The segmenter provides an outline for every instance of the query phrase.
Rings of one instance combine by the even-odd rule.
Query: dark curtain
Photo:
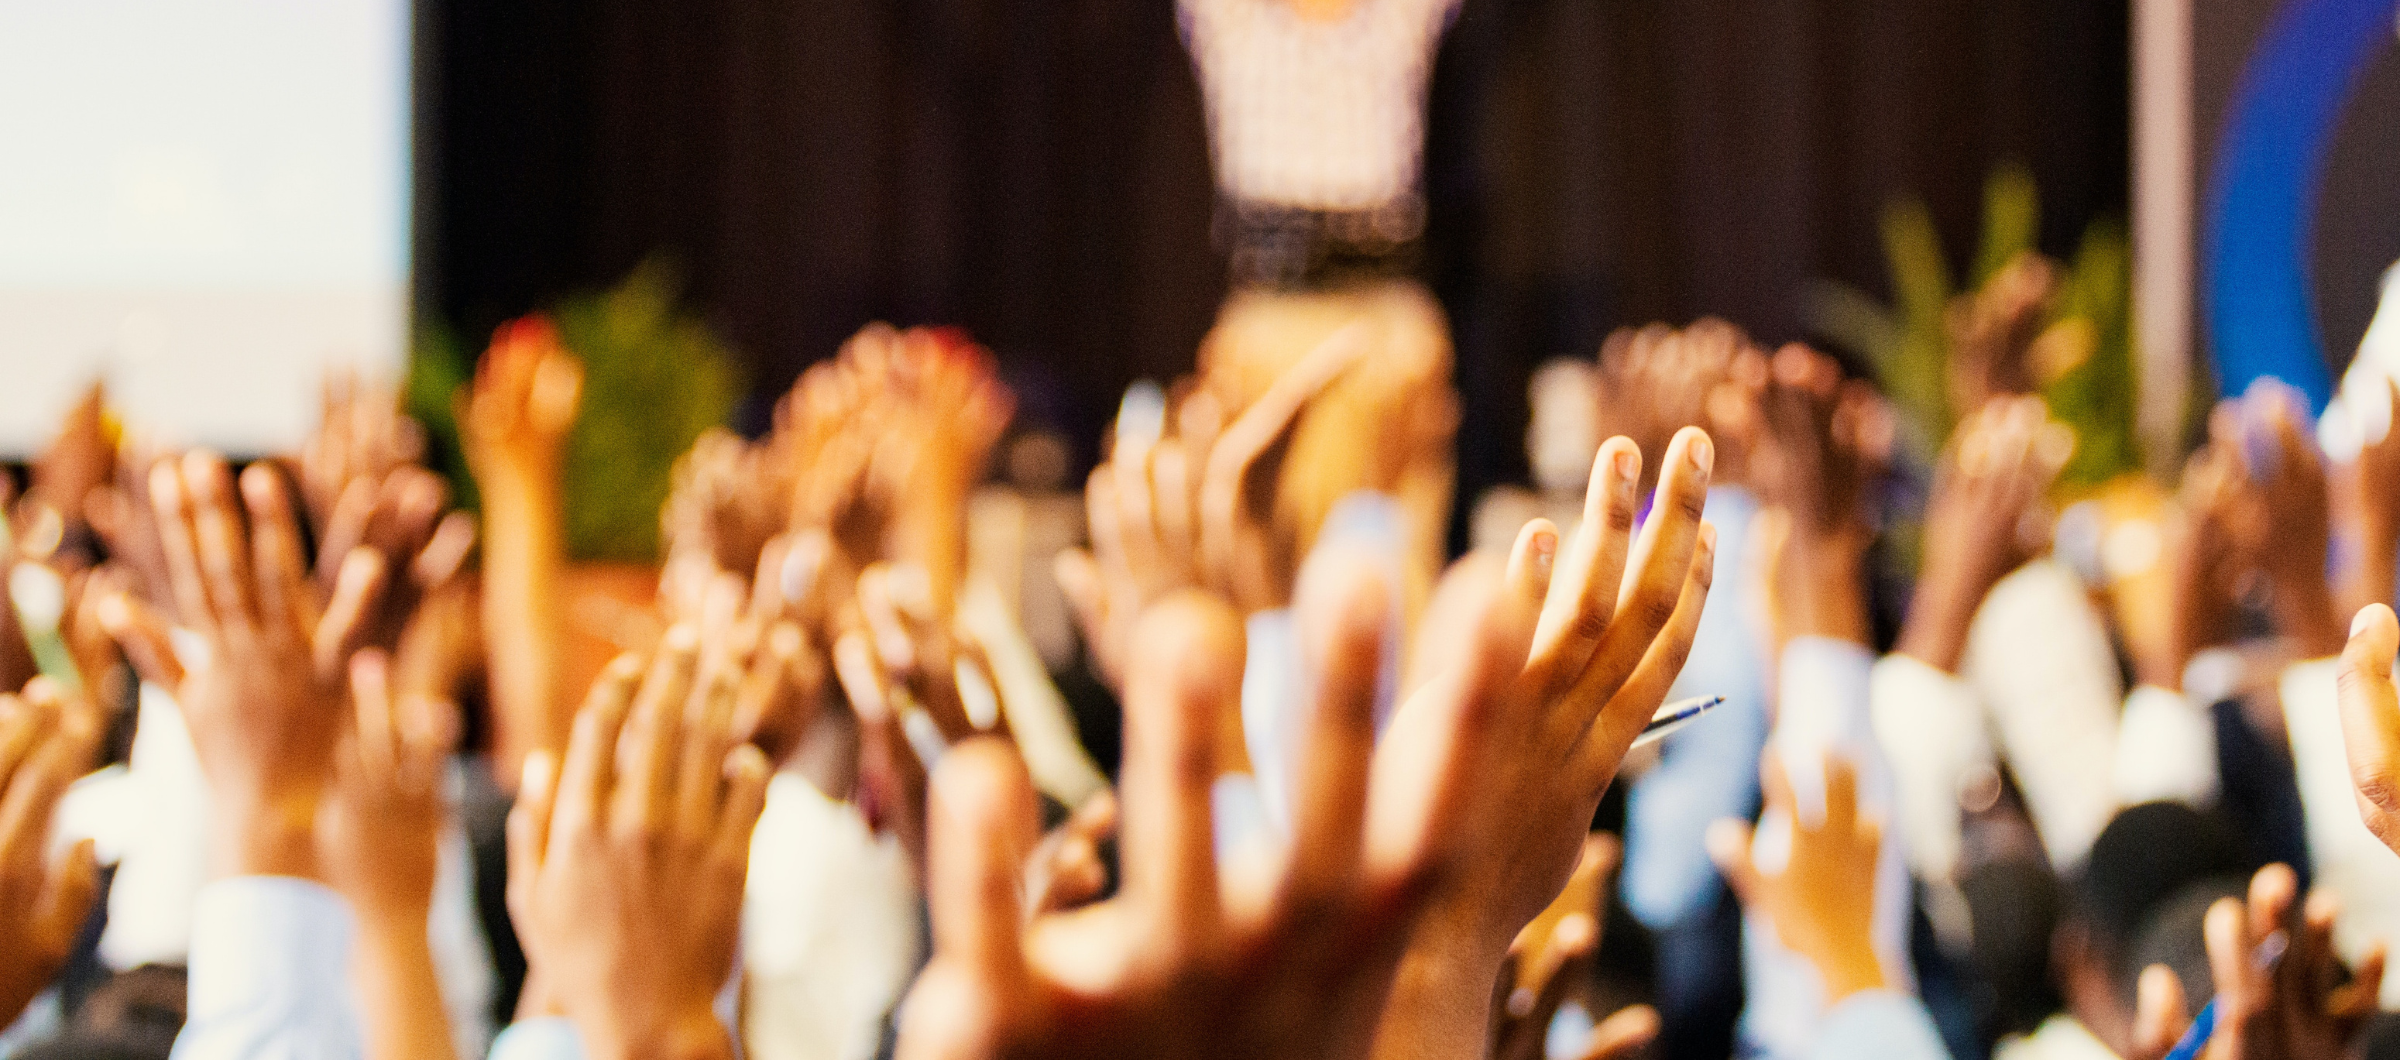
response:
[[[868,319],[962,324],[998,352],[1027,412],[1092,445],[1126,382],[1183,371],[1224,290],[1200,101],[1167,0],[421,0],[420,295],[425,310],[472,335],[563,293],[609,284],[654,253],[681,263],[691,300],[743,354],[756,394],[743,425],[761,425],[765,400]],[[1453,315],[1463,397],[1461,497],[1521,474],[1525,379],[1544,357],[1590,354],[1616,325],[1720,313],[1772,340],[1806,337],[1795,295],[1815,276],[1885,290],[1876,216],[1895,194],[1928,200],[1957,263],[1973,248],[1983,177],[2004,159],[2029,164],[2045,197],[2044,245],[2064,253],[2094,216],[2123,213],[2126,198],[2127,4],[2117,0],[1466,0],[1434,72],[1427,167],[1431,212],[1427,277]]]

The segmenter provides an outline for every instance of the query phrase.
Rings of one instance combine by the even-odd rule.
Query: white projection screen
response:
[[[0,0],[0,457],[37,451],[70,399],[95,378],[104,378],[129,427],[142,436],[251,454],[291,446],[313,421],[318,382],[330,364],[355,364],[388,376],[399,371],[406,345],[410,223],[409,0]]]

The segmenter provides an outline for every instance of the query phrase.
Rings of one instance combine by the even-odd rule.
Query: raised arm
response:
[[[574,423],[582,381],[581,364],[558,344],[555,332],[545,321],[530,319],[503,325],[459,404],[462,438],[481,491],[484,522],[483,607],[492,692],[497,775],[513,781],[530,751],[563,747],[574,708],[573,692],[560,687],[564,640],[564,523],[562,470],[567,433]]]

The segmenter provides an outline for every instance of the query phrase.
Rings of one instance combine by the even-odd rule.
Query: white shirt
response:
[[[2400,945],[2400,856],[2382,844],[2366,826],[2359,812],[2342,736],[2336,681],[2339,660],[2329,658],[2292,664],[2281,677],[2279,687],[2302,805],[2315,887],[2330,891],[2342,901],[2335,927],[2335,945],[2344,958],[2355,963],[2372,944]],[[2387,1009],[2400,1005],[2400,976],[2386,980],[2380,998]]]
[[[2028,564],[1995,584],[1971,624],[1961,673],[1984,704],[2052,864],[2063,871],[2078,867],[2119,806],[2113,787],[2119,714],[2125,690],[2101,617],[2080,582],[2063,564],[2044,558]]]
[[[1421,162],[1425,89],[1439,38],[1459,0],[1361,0],[1339,21],[1319,22],[1305,18],[1285,0],[1178,0],[1184,35],[1198,71],[1207,110],[1218,185],[1230,198],[1317,210],[1368,210],[1414,200]]]
[[[206,884],[195,902],[189,953],[187,1019],[173,1046],[172,1060],[353,1060],[363,1055],[363,1035],[351,994],[350,961],[356,921],[346,902],[323,884],[291,877],[237,876]]]

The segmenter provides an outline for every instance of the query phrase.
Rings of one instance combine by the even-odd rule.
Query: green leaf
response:
[[[1984,191],[1984,226],[1977,260],[1969,279],[1972,287],[1979,289],[2018,255],[2037,249],[2040,219],[2039,193],[2030,171],[2020,164],[2008,163],[1995,170],[1987,179]]]
[[[568,552],[573,559],[656,562],[660,546],[659,514],[669,490],[672,465],[704,430],[723,424],[739,397],[740,385],[729,351],[700,319],[677,312],[680,278],[669,264],[654,259],[643,263],[617,287],[605,293],[569,298],[554,313],[563,344],[584,362],[585,377],[580,415],[570,436],[564,470]]]

